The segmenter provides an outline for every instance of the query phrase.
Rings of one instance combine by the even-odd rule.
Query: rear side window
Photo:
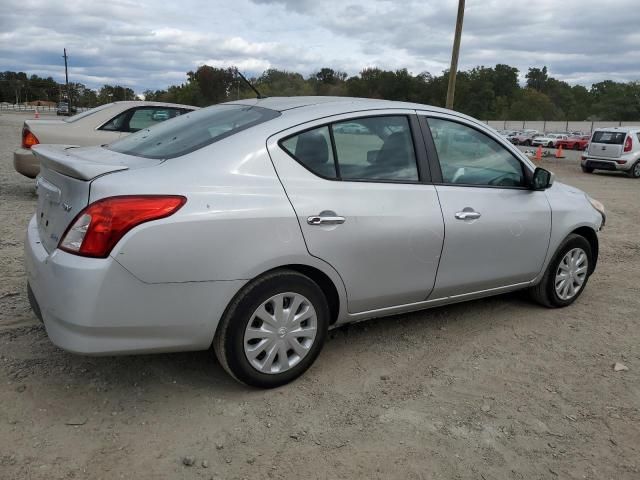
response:
[[[162,121],[152,129],[146,128],[108,146],[108,149],[124,154],[148,158],[160,159],[175,158],[197,150],[215,142],[262,123],[280,116],[280,112],[260,107],[241,105],[216,105],[204,109],[193,111],[167,121]]]
[[[316,129],[310,130],[284,140],[281,144],[284,149],[292,155],[307,168],[317,175],[327,178],[336,179],[337,177],[331,143],[329,127],[325,126]]]
[[[389,116],[358,119],[332,125],[340,175],[342,179],[353,180],[401,180],[418,181],[418,171],[409,122],[405,116]]]
[[[280,141],[281,147],[308,169],[314,173],[325,178],[343,180],[398,181],[418,181],[419,177],[411,130],[406,116],[382,116],[376,117],[353,119],[306,131]]]
[[[614,132],[598,131],[593,134],[592,143],[610,144],[614,144],[619,145],[623,144],[626,136],[626,132]]]

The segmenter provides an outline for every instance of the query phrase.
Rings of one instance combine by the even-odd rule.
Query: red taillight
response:
[[[97,201],[88,206],[78,214],[63,236],[58,246],[62,250],[74,254],[87,257],[106,258],[117,243],[128,231],[142,223],[167,217],[179,210],[186,203],[186,198],[182,196],[174,196],[140,195],[138,196],[121,196],[105,198]]]
[[[626,153],[631,151],[632,149],[632,140],[631,136],[627,136],[624,146],[624,152]]]
[[[22,133],[22,148],[29,149],[33,146],[38,144],[40,143],[37,137],[26,127],[24,127]]]

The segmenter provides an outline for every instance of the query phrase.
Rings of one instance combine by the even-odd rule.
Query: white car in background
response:
[[[569,137],[565,134],[546,134],[543,136],[535,137],[531,142],[531,146],[542,146],[550,148],[554,148],[557,146],[557,142],[561,140],[565,140]]]
[[[17,172],[30,178],[35,178],[40,170],[39,162],[32,152],[31,147],[38,144],[59,144],[79,146],[91,146],[107,144],[129,134],[196,109],[198,107],[176,104],[140,101],[123,101],[103,105],[71,117],[63,119],[30,119],[25,121],[23,126],[21,147],[14,152],[14,167]]]

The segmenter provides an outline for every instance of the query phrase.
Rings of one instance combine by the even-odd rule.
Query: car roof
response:
[[[615,131],[627,133],[636,131],[640,130],[640,126],[619,126],[615,127],[601,127],[594,129],[594,133],[596,131]]]
[[[195,110],[201,108],[196,106],[188,105],[171,103],[150,101],[117,101],[111,103],[114,105],[121,105],[126,107],[131,106],[156,106],[165,107],[186,108],[190,108]]]
[[[315,109],[325,111],[332,110],[335,114],[351,112],[357,110],[409,109],[416,110],[425,110],[450,114],[478,123],[481,123],[476,119],[452,110],[416,103],[376,99],[353,97],[309,96],[297,96],[295,97],[268,97],[260,99],[255,98],[227,102],[224,104],[237,105],[246,105],[257,106],[283,112],[294,110],[308,109],[310,116]]]

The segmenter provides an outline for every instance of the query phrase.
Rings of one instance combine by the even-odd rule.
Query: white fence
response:
[[[489,120],[483,122],[497,130],[516,130],[531,129],[543,132],[573,132],[577,131],[585,133],[590,133],[597,128],[601,128],[623,126],[635,126],[640,125],[640,121],[596,121],[592,122],[586,121],[525,121],[503,120]]]

